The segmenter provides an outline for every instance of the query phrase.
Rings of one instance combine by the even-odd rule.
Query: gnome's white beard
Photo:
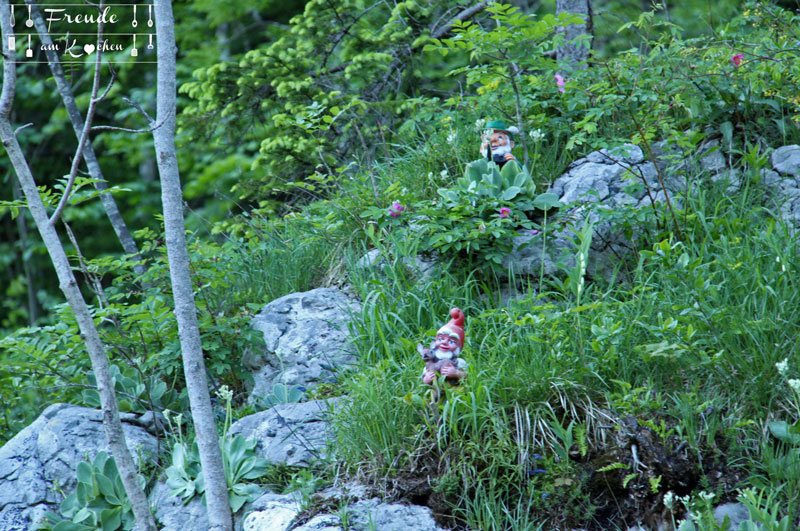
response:
[[[492,148],[492,154],[495,155],[503,155],[511,152],[511,148],[510,143],[506,143],[505,145],[498,146]]]
[[[456,358],[459,354],[461,350],[460,348],[455,348],[457,349],[451,351],[434,348],[431,352],[436,358],[437,360],[450,359]]]

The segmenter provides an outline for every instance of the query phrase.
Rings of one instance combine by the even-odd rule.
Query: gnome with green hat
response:
[[[515,157],[511,152],[514,146],[513,135],[520,131],[514,126],[507,127],[503,120],[492,120],[487,122],[486,127],[482,136],[481,155],[486,156],[488,160],[493,161],[501,167],[511,160],[517,161]]]

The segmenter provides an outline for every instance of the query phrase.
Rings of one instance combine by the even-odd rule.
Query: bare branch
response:
[[[164,123],[163,119],[162,121],[156,124],[152,127],[147,129],[133,129],[111,126],[93,126],[91,131],[100,131],[104,130],[125,132],[135,134],[150,133],[161,127]]]
[[[21,131],[25,129],[34,125],[33,123],[27,123],[15,129],[14,134],[15,136]]]
[[[153,123],[154,119],[137,103],[129,98],[124,97],[121,99],[127,103],[132,106],[137,110],[147,119],[149,123]]]
[[[453,25],[457,22],[462,22],[471,18],[488,7],[491,1],[483,1],[459,12],[447,25],[438,30],[434,33],[432,33],[432,38],[439,39],[451,31]]]
[[[49,219],[49,224],[54,227],[65,207],[72,191],[85,146],[88,140],[91,124],[97,105],[107,93],[114,81],[115,75],[112,75],[112,80],[102,97],[98,98],[101,70],[103,27],[102,19],[98,23],[95,68],[91,98],[85,121],[84,126],[73,161],[66,187],[57,207],[55,211]],[[99,8],[102,9],[103,1],[101,0]]]

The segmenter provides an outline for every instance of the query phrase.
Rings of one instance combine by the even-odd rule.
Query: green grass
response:
[[[449,497],[455,515],[472,529],[526,529],[578,523],[593,511],[585,471],[589,458],[612,450],[614,420],[631,414],[656,432],[665,446],[672,435],[695,451],[700,475],[721,462],[744,471],[744,485],[774,490],[792,515],[798,509],[789,504],[800,483],[792,455],[770,437],[765,425],[776,417],[795,421],[788,387],[778,379],[775,364],[783,359],[798,360],[796,329],[800,314],[800,296],[794,276],[800,265],[796,238],[760,206],[764,197],[753,187],[734,197],[712,186],[688,201],[683,242],[665,237],[641,253],[630,283],[592,284],[576,309],[571,293],[556,292],[563,283],[545,283],[506,306],[499,305],[496,286],[454,266],[431,278],[418,277],[406,268],[401,255],[367,271],[350,267],[350,279],[364,300],[363,311],[355,320],[356,348],[366,368],[347,385],[353,405],[338,422],[339,446],[347,459],[380,477],[408,474],[425,462],[434,478],[454,477],[462,487]],[[453,305],[466,311],[468,378],[438,409],[420,404],[426,398],[416,342],[426,344]],[[560,475],[529,476],[533,453],[542,454]],[[576,507],[575,514],[560,514],[561,506]]]

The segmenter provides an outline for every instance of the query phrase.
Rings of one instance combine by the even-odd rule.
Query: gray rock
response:
[[[344,508],[348,515],[348,519],[351,524],[350,529],[358,531],[366,531],[370,529],[385,531],[440,531],[444,530],[437,525],[429,508],[426,507],[396,503],[383,503],[377,497],[369,500],[363,500]]]
[[[342,531],[341,519],[338,515],[326,514],[321,514],[315,516],[301,526],[294,528],[293,531]]]
[[[728,529],[738,529],[741,523],[750,519],[749,511],[746,506],[740,503],[728,503],[716,506],[713,512],[714,516],[721,526],[727,517],[731,525]]]
[[[196,496],[185,504],[179,497],[170,495],[170,489],[165,482],[159,482],[154,487],[149,498],[151,507],[155,509],[155,517],[159,528],[163,531],[182,531],[186,530],[201,531],[209,528],[206,508],[200,496]]]
[[[772,164],[776,171],[765,169],[761,170],[761,182],[768,192],[768,206],[780,213],[780,218],[784,220],[793,232],[800,229],[800,145],[779,147],[772,155]]]
[[[714,174],[727,169],[727,163],[721,150],[719,141],[713,140],[714,141],[707,142],[700,146],[699,150],[701,154],[699,159],[700,167],[705,171]]]
[[[337,370],[345,368],[354,363],[355,358],[350,352],[347,326],[351,312],[360,311],[360,305],[337,289],[319,288],[307,292],[291,294],[272,301],[253,319],[251,326],[263,334],[265,347],[261,352],[248,352],[242,361],[245,366],[253,371],[254,384],[249,399],[251,403],[270,394],[274,384],[279,382],[291,386],[310,387],[334,377]]]
[[[243,531],[289,531],[291,523],[301,510],[293,495],[283,495],[272,493],[268,493],[253,502],[251,509],[243,520]]]
[[[45,510],[56,508],[61,499],[59,492],[69,493],[76,486],[75,471],[78,463],[86,459],[93,459],[99,450],[108,450],[100,411],[67,404],[55,404],[50,406],[30,425],[21,431],[0,449],[0,531],[27,529],[42,516]],[[135,415],[122,415],[123,429],[127,443],[135,460],[155,454],[157,450],[157,440],[140,427],[129,423],[135,419]]]
[[[790,145],[778,148],[771,154],[771,163],[774,170],[782,174],[800,177],[800,145]]]
[[[256,449],[257,454],[273,463],[280,463],[292,466],[307,466],[315,460],[328,457],[327,446],[332,436],[327,420],[331,411],[341,403],[339,399],[311,401],[293,404],[281,404],[264,411],[242,418],[231,426],[230,435],[242,434],[246,438],[255,438],[258,442]]]
[[[294,531],[340,531],[344,528],[342,524],[342,519],[347,518],[347,529],[354,531],[366,531],[370,530],[389,531],[444,531],[436,523],[429,508],[425,507],[395,503],[385,503],[377,498],[364,500],[351,504],[342,504],[338,512],[334,514],[318,514],[301,526],[294,528]],[[245,527],[245,531],[285,531],[289,528],[277,526],[270,527]],[[278,522],[278,512],[272,512],[263,517],[275,515]]]
[[[413,257],[405,257],[401,258],[402,264],[412,272],[416,276],[422,279],[429,279],[437,273],[437,269],[438,263],[435,257],[428,257],[417,255]],[[382,268],[388,266],[387,261],[379,249],[373,249],[368,252],[356,262],[356,267],[363,269],[373,268],[378,267]]]
[[[668,194],[673,205],[677,204],[676,193],[682,181],[674,175],[664,174],[660,178],[655,164],[646,161],[640,147],[629,144],[612,150],[602,149],[572,163],[563,174],[553,183],[548,192],[557,195],[567,209],[559,212],[556,218],[548,221],[547,240],[540,234],[521,233],[514,239],[512,251],[504,258],[503,265],[505,271],[512,267],[516,275],[537,276],[543,273],[548,276],[560,274],[563,267],[570,268],[574,266],[577,250],[574,243],[576,232],[587,218],[595,224],[592,243],[587,262],[587,273],[592,276],[601,276],[609,280],[621,258],[631,252],[631,242],[606,214],[621,206],[632,206],[638,209],[649,209],[654,204],[665,202]]]
[[[530,231],[520,232],[518,236],[514,238],[512,251],[504,257],[502,265],[504,271],[512,271],[518,275],[536,276],[542,273],[546,276],[557,276],[561,271],[559,264],[571,268],[574,264],[575,245],[568,239],[574,233],[566,227],[559,227],[561,230],[533,235]]]

